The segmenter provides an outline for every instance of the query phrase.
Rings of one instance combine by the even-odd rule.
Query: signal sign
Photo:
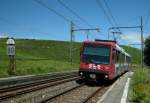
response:
[[[7,45],[7,55],[15,55],[15,42],[13,38],[9,38],[6,43]]]
[[[13,45],[8,45],[7,48],[7,55],[15,55],[15,46]]]

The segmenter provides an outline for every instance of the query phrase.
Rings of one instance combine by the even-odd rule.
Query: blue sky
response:
[[[30,38],[56,40],[62,40],[69,41],[70,35],[70,23],[66,21],[54,13],[43,7],[37,3],[33,0],[0,0],[0,37],[7,35],[8,36],[19,38]],[[105,0],[107,3],[119,27],[120,26],[136,26],[140,25],[140,16],[143,16],[144,24],[144,37],[148,36],[150,32],[150,21],[148,15],[150,11],[150,0]],[[77,13],[79,15],[87,21],[91,25],[96,28],[100,28],[100,32],[92,31],[90,31],[89,39],[93,40],[93,39],[97,38],[102,39],[107,39],[108,29],[111,25],[108,21],[102,10],[98,5],[96,1],[97,0],[60,0],[64,3]],[[40,0],[48,6],[56,10],[56,11],[64,16],[70,20],[71,20],[82,28],[91,28],[88,26],[78,18],[61,5],[59,3],[57,0]],[[121,29],[121,30],[124,35],[119,39],[118,40],[120,44],[135,43],[139,43],[140,37],[140,29]],[[75,32],[75,40],[77,41],[81,41],[86,40],[86,33],[82,31],[83,32]],[[102,2],[102,5],[104,5],[104,0],[98,0]]]

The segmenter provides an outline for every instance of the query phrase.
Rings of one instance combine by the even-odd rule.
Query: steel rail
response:
[[[15,89],[17,90],[11,91],[9,93],[9,91],[5,93],[1,93],[0,96],[0,101],[2,101],[9,98],[15,97],[15,96],[27,93],[39,90],[45,88],[46,88],[57,85],[62,84],[66,82],[73,81],[73,80],[77,80],[81,77],[75,76],[77,77],[73,76],[72,78],[70,77],[71,78],[61,79],[60,81],[60,79],[56,81],[50,82],[45,83],[43,84],[32,86],[29,84],[31,86],[29,86],[26,88],[23,87],[23,89],[20,88],[19,90]]]
[[[39,102],[37,103],[45,103],[52,100],[53,99],[65,94],[71,91],[83,86],[87,83],[85,82],[77,86],[73,87],[70,89],[66,90],[63,92],[55,95],[51,97],[47,98],[46,99]]]
[[[9,92],[15,90],[29,87],[39,85],[44,83],[51,82],[58,80],[60,80],[71,77],[77,76],[77,74],[70,74],[66,75],[64,77],[64,75],[59,77],[55,77],[47,79],[34,81],[29,82],[25,83],[22,83],[14,86],[4,87],[0,88],[0,93]]]
[[[104,89],[104,86],[100,87],[96,90],[96,91],[91,94],[86,98],[82,101],[82,103],[86,103],[93,97],[97,94],[102,90]]]

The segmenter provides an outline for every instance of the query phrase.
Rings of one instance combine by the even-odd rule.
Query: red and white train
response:
[[[115,42],[117,41],[105,40],[100,40],[96,39],[95,41],[84,41],[82,44],[82,46],[80,52],[80,62],[79,75],[83,77],[90,78],[97,80],[102,80],[104,79],[111,80],[118,76],[119,76],[124,73],[128,71],[130,67],[131,60],[131,56],[123,49]]]

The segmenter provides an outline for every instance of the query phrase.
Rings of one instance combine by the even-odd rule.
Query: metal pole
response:
[[[113,32],[112,31],[114,40],[117,39],[115,37],[115,33]]]
[[[87,41],[89,37],[88,31],[87,34]]]
[[[89,31],[87,30],[86,33],[86,37],[88,41],[89,39]]]
[[[121,32],[112,32],[114,40],[116,41],[117,39],[115,36],[115,34],[121,34]]]
[[[9,65],[8,74],[13,75],[17,74],[16,73],[16,68],[15,55],[9,55]]]
[[[109,39],[109,28],[108,30],[108,41]]]
[[[74,31],[86,31],[97,30],[99,33],[99,28],[95,28],[91,29],[90,28],[86,29],[74,29],[74,25],[72,21],[70,23],[70,61],[72,66],[73,60],[73,41],[75,40],[75,36],[74,33],[73,35]],[[87,40],[89,38],[87,34]]]
[[[73,44],[72,46],[73,40],[73,22],[71,20],[70,25],[71,25],[70,32],[70,62],[72,66],[73,57],[72,59],[72,54]]]
[[[141,67],[143,70],[143,20],[141,15]]]

